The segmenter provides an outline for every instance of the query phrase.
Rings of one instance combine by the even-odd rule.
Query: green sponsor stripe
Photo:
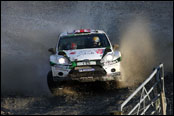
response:
[[[53,66],[57,64],[50,61],[50,65]]]
[[[70,65],[70,69],[71,69],[77,66],[77,63],[74,61],[73,60],[71,67]]]
[[[66,36],[69,36],[67,37],[74,36],[74,34],[70,34]]]

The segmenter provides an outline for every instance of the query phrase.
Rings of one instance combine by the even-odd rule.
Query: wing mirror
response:
[[[54,48],[50,48],[47,50],[53,54],[57,53],[56,52]]]
[[[117,44],[113,44],[115,45],[112,45],[114,51],[115,51],[119,49],[119,45]]]

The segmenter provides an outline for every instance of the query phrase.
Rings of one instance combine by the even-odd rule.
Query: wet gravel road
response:
[[[95,88],[90,88],[90,90],[85,88],[86,89],[84,92],[84,85],[83,88],[83,93],[80,89],[78,92],[76,87],[76,91],[72,90],[72,88],[67,88],[64,90],[64,94],[61,94],[57,96],[46,96],[38,97],[22,96],[2,97],[1,100],[1,107],[2,109],[1,114],[13,114],[17,115],[32,114],[41,114],[39,115],[45,114],[70,115],[78,115],[82,114],[93,115],[100,114],[98,115],[106,114],[110,114],[111,111],[116,110],[117,110],[118,106],[130,93],[130,89],[126,88],[120,89],[99,89],[99,85],[97,89]]]
[[[106,85],[103,85],[103,83],[81,84],[83,83],[79,84],[76,83],[75,85],[70,84],[66,85],[66,86],[61,93],[57,93],[57,96],[47,95],[49,96],[1,96],[1,115],[10,114],[21,115],[30,114],[47,115],[45,114],[60,115],[100,115],[109,114],[113,111],[118,110],[118,109],[120,105],[124,100],[128,98],[128,97],[136,88],[137,87],[121,88],[117,88],[111,89],[111,87]],[[167,103],[167,114],[172,116],[173,112],[173,74],[171,73],[167,73],[165,77],[165,88]],[[129,110],[133,107],[131,103],[128,107]],[[135,100],[139,100],[139,98],[135,98]]]

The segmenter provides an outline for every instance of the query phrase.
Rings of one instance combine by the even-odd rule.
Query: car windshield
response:
[[[58,48],[60,50],[64,50],[79,49],[95,48],[111,47],[110,46],[110,45],[108,40],[105,34],[90,34],[86,35],[81,35],[65,36],[61,37],[59,41]]]

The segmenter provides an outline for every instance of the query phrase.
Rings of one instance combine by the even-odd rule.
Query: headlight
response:
[[[103,59],[102,58],[101,63],[113,61],[114,57],[112,54],[107,54],[109,55],[105,55]]]
[[[59,58],[58,60],[58,64],[68,64],[68,60],[67,59],[62,57],[63,58]]]
[[[112,61],[113,60],[113,56],[111,55],[107,55],[106,57],[106,61]]]
[[[58,58],[58,63],[60,64],[64,64],[65,63],[65,59],[64,58],[60,58],[59,60]]]

